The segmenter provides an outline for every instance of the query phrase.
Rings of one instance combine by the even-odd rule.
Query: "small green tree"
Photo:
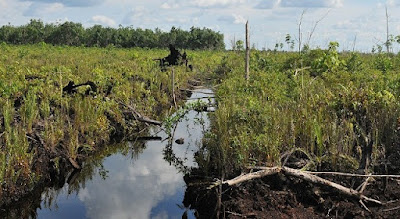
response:
[[[340,67],[345,65],[344,61],[339,59],[339,55],[337,51],[338,46],[339,48],[339,43],[335,41],[331,42],[330,43],[328,49],[323,55],[315,60],[312,64],[313,76],[317,76],[323,73],[324,72],[333,72],[339,69]]]
[[[236,40],[236,49],[239,51],[243,51],[244,49],[244,42],[242,40],[238,40],[237,42]]]

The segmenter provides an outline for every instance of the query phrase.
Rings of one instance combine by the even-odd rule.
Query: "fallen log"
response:
[[[306,172],[286,167],[282,167],[282,172],[286,175],[293,176],[304,180],[312,183],[317,184],[328,186],[348,196],[360,199],[360,200],[365,201],[373,202],[377,204],[382,205],[382,204],[383,203],[378,200],[373,199],[367,197],[361,193],[355,190],[341,185],[333,182],[314,175],[310,174]]]
[[[232,179],[224,181],[217,181],[212,185],[208,187],[210,189],[214,187],[219,185],[224,184],[231,186],[254,179],[260,178],[271,175],[276,174],[280,172],[288,176],[296,177],[311,183],[316,184],[323,185],[332,188],[341,193],[350,197],[357,198],[363,205],[363,201],[373,202],[380,205],[384,205],[381,201],[367,197],[363,193],[368,182],[368,180],[364,183],[366,184],[361,187],[360,191],[355,190],[351,188],[346,187],[334,182],[325,179],[315,175],[313,175],[313,172],[303,171],[287,167],[256,167],[256,169],[262,169],[255,172],[241,175]],[[365,175],[365,176],[373,179],[374,175]]]
[[[162,137],[158,136],[141,136],[143,137],[138,137],[134,140],[141,141],[161,141],[162,139]]]

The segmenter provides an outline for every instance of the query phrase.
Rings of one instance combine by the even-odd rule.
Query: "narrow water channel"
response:
[[[136,141],[126,142],[118,152],[106,156],[98,160],[94,159],[95,164],[85,164],[90,170],[79,172],[75,178],[85,180],[75,180],[80,183],[67,183],[60,189],[50,189],[43,193],[40,208],[35,210],[36,218],[116,218],[120,219],[127,218],[182,218],[182,214],[187,214],[188,218],[194,218],[194,213],[184,208],[182,203],[185,191],[185,182],[183,181],[182,164],[187,167],[196,166],[193,156],[198,149],[205,129],[210,125],[206,112],[200,112],[190,111],[182,121],[177,126],[172,144],[173,158],[167,153],[168,145],[167,135],[158,129],[151,130],[151,134],[161,137],[163,141]],[[194,91],[188,102],[203,98],[205,102],[210,95],[211,90],[203,89]],[[183,144],[178,144],[174,141],[181,138],[185,140]]]

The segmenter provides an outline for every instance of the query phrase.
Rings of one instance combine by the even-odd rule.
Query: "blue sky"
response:
[[[298,38],[298,23],[302,11],[306,9],[303,19],[302,26],[303,42],[307,41],[315,22],[327,14],[325,18],[319,22],[310,40],[310,46],[326,48],[330,41],[339,41],[341,50],[352,49],[354,40],[356,38],[355,49],[362,51],[371,51],[372,45],[386,41],[386,28],[385,5],[388,5],[390,33],[396,36],[400,34],[400,0],[0,0],[0,25],[8,24],[17,25],[26,24],[31,19],[40,19],[46,22],[61,22],[68,21],[79,22],[87,27],[97,24],[114,27],[121,25],[153,29],[157,27],[167,31],[173,26],[188,30],[191,26],[211,28],[224,34],[227,48],[230,48],[232,39],[244,39],[244,22],[248,19],[250,24],[251,42],[258,48],[273,48],[276,43],[285,42],[285,34],[291,34],[293,38]],[[399,50],[399,44],[394,45],[395,52]]]

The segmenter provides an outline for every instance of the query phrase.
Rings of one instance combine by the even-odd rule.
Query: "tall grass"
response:
[[[216,72],[222,72],[221,77],[222,81],[217,91],[218,110],[213,117],[211,131],[197,160],[207,169],[214,169],[228,173],[232,173],[252,165],[272,166],[281,164],[281,155],[294,149],[302,150],[310,157],[311,161],[308,169],[322,169],[352,171],[364,167],[368,149],[368,145],[372,145],[372,156],[368,164],[369,168],[379,165],[388,152],[400,147],[398,143],[400,79],[398,70],[385,71],[377,69],[372,60],[381,59],[381,56],[365,55],[351,59],[330,50],[311,51],[301,57],[296,54],[286,53],[253,52],[250,81],[245,81],[241,64],[233,61],[238,59],[236,54],[231,54],[225,57]],[[311,69],[297,71],[298,65],[288,65],[288,62],[310,64]],[[334,62],[324,62],[323,69],[320,65],[312,64],[327,59],[338,59]],[[391,59],[394,65],[398,65],[395,59]]]

